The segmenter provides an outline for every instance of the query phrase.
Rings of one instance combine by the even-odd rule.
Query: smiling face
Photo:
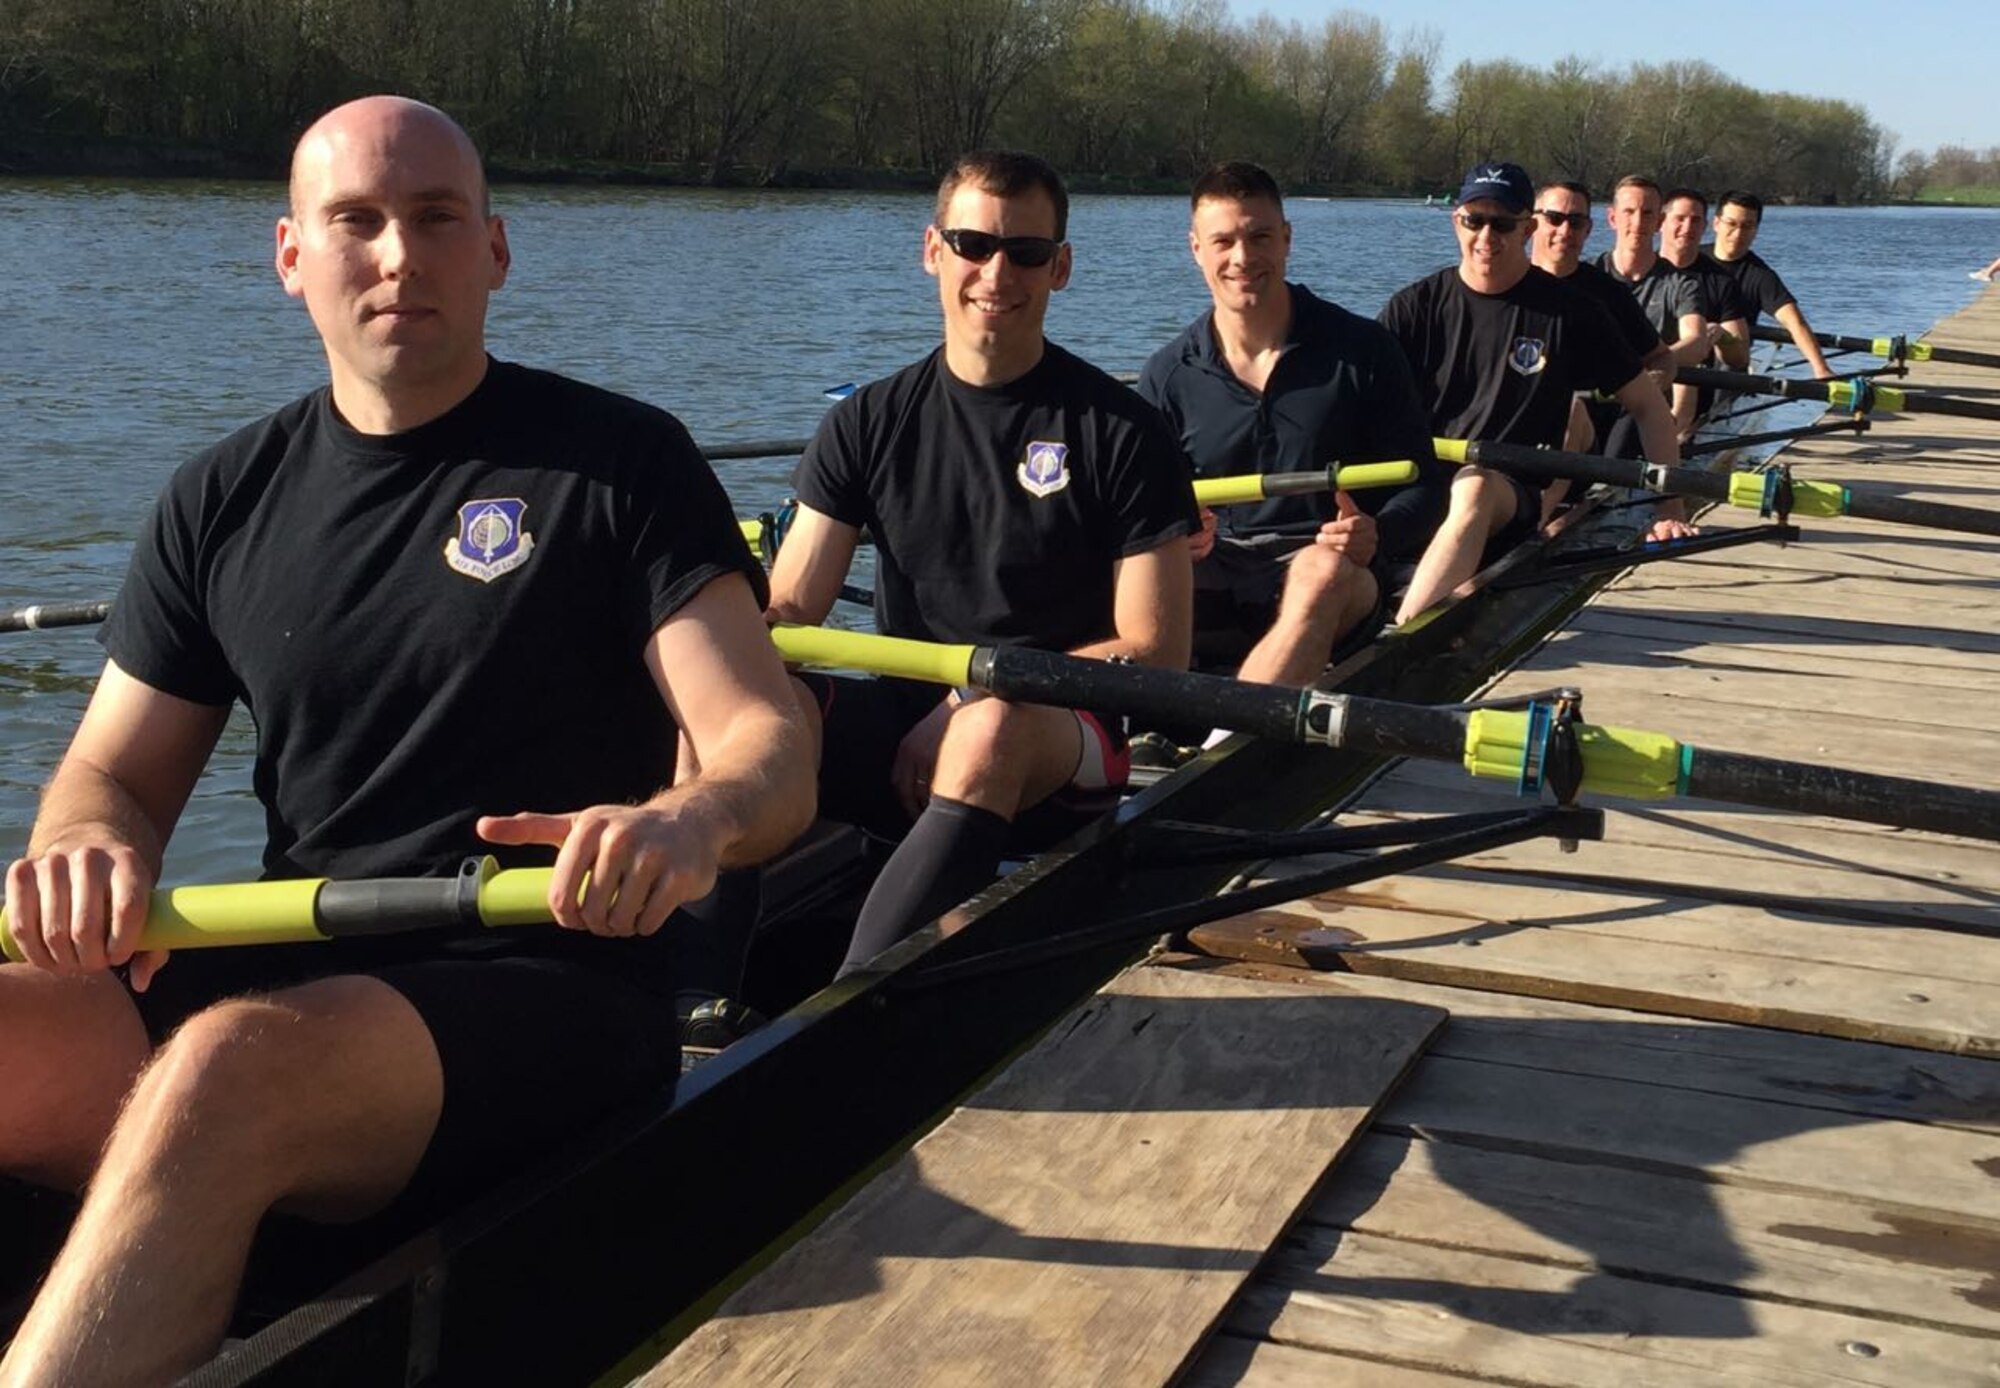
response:
[[[1699,249],[1707,224],[1706,209],[1697,199],[1678,196],[1665,207],[1661,227],[1661,253],[1676,266],[1684,266],[1692,262]]]
[[[924,231],[923,267],[938,280],[949,366],[960,379],[976,384],[1002,383],[1023,374],[1040,359],[1049,295],[1068,284],[1071,262],[1070,247],[1063,243],[1049,262],[1037,267],[1018,267],[1005,252],[996,252],[981,263],[959,255],[942,239],[942,229],[985,232],[997,236],[1056,237],[1057,211],[1048,193],[1037,186],[1013,197],[999,197],[967,181],[954,190],[940,220]]]
[[[463,132],[438,110],[401,98],[374,97],[347,104],[322,117],[302,138],[293,160],[291,212],[278,223],[276,265],[286,292],[304,301],[327,351],[336,408],[363,432],[396,432],[440,415],[471,393],[485,372],[484,325],[488,296],[504,282],[510,260],[503,224],[486,212],[486,187],[476,152]]]
[[[1654,236],[1659,232],[1662,217],[1660,195],[1656,189],[1629,184],[1617,190],[1607,216],[1609,224],[1616,237],[1619,251],[1629,255],[1651,250]]]
[[[1557,186],[1551,186],[1542,190],[1537,199],[1535,211],[1557,214],[1565,219],[1559,223],[1538,215],[1534,229],[1534,263],[1560,278],[1574,271],[1590,233],[1588,199],[1574,190]],[[1579,216],[1586,219],[1579,223],[1573,220]]]
[[[1459,276],[1467,286],[1480,293],[1502,293],[1524,278],[1529,268],[1528,245],[1532,215],[1491,199],[1478,199],[1459,206],[1452,216],[1460,251]]]
[[[1248,315],[1267,305],[1282,305],[1285,269],[1291,244],[1291,229],[1277,205],[1266,197],[1244,198],[1204,198],[1193,210],[1190,247],[1218,310]]]

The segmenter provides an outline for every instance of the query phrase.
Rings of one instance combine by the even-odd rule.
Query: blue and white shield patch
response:
[[[1545,340],[1539,338],[1519,337],[1513,341],[1508,357],[1508,366],[1517,373],[1526,376],[1538,374],[1545,369],[1547,361]]]
[[[534,549],[534,537],[523,528],[526,501],[517,497],[472,500],[458,507],[458,532],[444,546],[445,561],[453,570],[487,583],[525,563]]]
[[[1031,441],[1017,470],[1017,478],[1023,488],[1035,497],[1045,497],[1065,489],[1071,480],[1067,466],[1067,445],[1061,442]]]

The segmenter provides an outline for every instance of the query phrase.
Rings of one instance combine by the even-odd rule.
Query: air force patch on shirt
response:
[[[1047,497],[1068,487],[1071,476],[1067,466],[1067,445],[1059,442],[1031,441],[1028,445],[1022,462],[1017,466],[1017,478],[1021,486],[1034,497]]]
[[[1547,361],[1545,340],[1537,338],[1518,337],[1513,342],[1508,355],[1508,366],[1518,374],[1529,376],[1541,373],[1545,369]]]
[[[444,544],[444,555],[449,568],[487,583],[525,564],[534,547],[534,537],[522,528],[526,502],[516,497],[469,501],[458,508],[458,533]]]

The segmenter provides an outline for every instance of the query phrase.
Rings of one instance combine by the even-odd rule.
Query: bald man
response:
[[[764,584],[719,487],[677,420],[646,405],[487,356],[483,319],[511,259],[473,144],[445,114],[402,98],[372,97],[330,111],[300,139],[275,247],[279,280],[307,309],[326,351],[330,384],[231,437],[176,472],[143,532],[103,638],[110,660],[6,886],[9,928],[29,963],[0,969],[0,1169],[51,1186],[89,1189],[70,1235],[0,1369],[4,1384],[166,1383],[206,1358],[223,1338],[256,1225],[272,1208],[328,1221],[404,1217],[508,1155],[535,1153],[673,1079],[679,1068],[670,917],[709,893],[721,869],[768,857],[806,825],[814,803],[812,747],[761,619]],[[448,874],[470,853],[555,863],[549,905],[563,928],[200,951],[168,960],[134,951],[167,840],[236,699],[255,710],[267,877]],[[676,783],[676,737],[692,751]]]

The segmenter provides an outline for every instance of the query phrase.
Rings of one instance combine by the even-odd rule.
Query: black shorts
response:
[[[856,825],[881,839],[899,841],[913,823],[897,798],[891,778],[895,754],[904,737],[946,697],[938,685],[897,678],[858,678],[805,671],[798,676],[817,699],[824,725],[819,784],[819,809],[824,818]],[[1009,841],[1009,851],[1036,851],[1060,840],[1118,803],[1130,764],[1124,720],[1115,714],[1077,711],[1111,765],[1112,783],[1099,789],[1070,785],[1017,815]]]
[[[413,935],[369,940],[180,951],[134,1001],[156,1047],[193,1014],[232,997],[266,994],[322,978],[359,974],[385,981],[413,1005],[436,1045],[445,1082],[438,1127],[410,1183],[386,1213],[424,1211],[490,1183],[641,1098],[668,1094],[679,1073],[680,1024],[668,975],[654,964],[658,941],[600,939],[549,927],[524,927],[474,939]],[[672,931],[685,915],[678,912],[662,929]]]
[[[1194,665],[1202,670],[1237,667],[1274,623],[1292,557],[1304,548],[1303,544],[1288,548],[1281,544],[1247,544],[1220,539],[1208,556],[1194,566]],[[1375,609],[1335,643],[1329,663],[1338,663],[1373,640],[1381,629],[1396,570],[1378,554],[1378,562],[1370,566],[1377,588]]]

